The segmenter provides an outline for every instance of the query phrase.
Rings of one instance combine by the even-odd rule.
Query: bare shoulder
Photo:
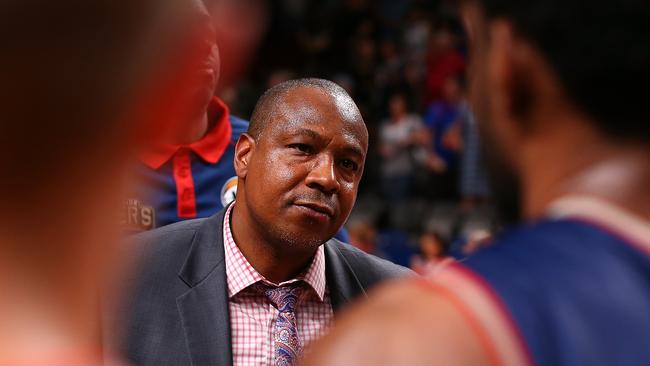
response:
[[[422,280],[406,279],[391,282],[381,286],[371,294],[369,299],[356,304],[338,318],[331,333],[315,346],[305,361],[305,365],[430,365],[434,364],[455,365],[478,365],[486,363],[487,357],[479,338],[474,331],[470,323],[456,304],[442,291]]]

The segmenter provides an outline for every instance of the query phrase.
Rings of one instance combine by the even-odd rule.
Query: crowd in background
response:
[[[223,85],[219,93],[235,115],[249,119],[256,99],[268,88],[288,79],[310,76],[333,80],[347,90],[359,106],[370,133],[370,147],[356,207],[347,224],[352,243],[368,252],[414,268],[446,255],[462,258],[488,236],[495,226],[495,218],[489,205],[488,186],[482,162],[476,122],[468,107],[465,77],[467,60],[466,41],[462,26],[451,5],[444,1],[338,0],[309,1],[283,0],[266,3],[250,0],[242,3],[264,11],[266,22],[260,36],[260,45],[242,77],[229,85]]]

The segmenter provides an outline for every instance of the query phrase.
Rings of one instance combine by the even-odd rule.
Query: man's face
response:
[[[501,108],[496,108],[498,98],[494,95],[502,96],[505,92],[502,87],[504,81],[499,79],[502,75],[494,72],[495,66],[495,53],[488,35],[489,28],[479,6],[474,3],[463,6],[463,14],[470,42],[469,84],[470,100],[477,120],[482,141],[482,149],[491,182],[491,187],[495,202],[502,220],[507,224],[519,221],[521,214],[521,190],[519,177],[510,157],[513,151],[511,133],[513,127],[509,118]]]
[[[245,179],[245,200],[252,217],[267,235],[270,242],[289,244],[296,250],[312,249],[330,239],[345,222],[354,204],[364,165],[368,141],[367,130],[353,102],[342,95],[332,96],[317,88],[303,87],[289,91],[271,114],[269,123],[258,137],[248,163]]]

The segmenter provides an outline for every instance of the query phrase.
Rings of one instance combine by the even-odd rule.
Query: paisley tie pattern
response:
[[[265,288],[264,293],[275,306],[279,310],[279,314],[273,326],[274,365],[279,366],[286,366],[295,365],[302,353],[302,345],[299,338],[297,330],[295,311],[295,307],[303,289],[294,284],[275,288]]]

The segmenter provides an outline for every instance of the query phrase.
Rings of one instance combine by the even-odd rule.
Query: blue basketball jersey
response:
[[[583,198],[581,207],[568,214],[524,226],[505,234],[488,247],[468,259],[460,266],[477,279],[472,281],[482,284],[502,309],[504,322],[511,322],[514,337],[519,338],[508,346],[520,347],[522,355],[535,365],[650,365],[650,225],[605,203]]]

